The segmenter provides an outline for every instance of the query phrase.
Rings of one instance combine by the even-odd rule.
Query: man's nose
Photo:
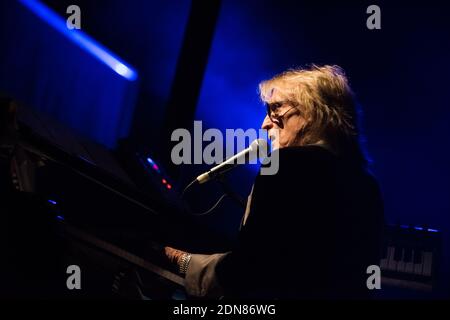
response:
[[[273,127],[273,123],[268,116],[267,114],[266,117],[265,117],[261,127],[262,129],[267,130],[271,129]]]

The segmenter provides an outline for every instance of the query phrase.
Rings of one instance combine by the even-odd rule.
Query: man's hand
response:
[[[179,266],[180,266],[182,257],[185,253],[186,254],[188,253],[186,252],[169,247],[165,246],[167,247],[164,247],[165,254],[171,262],[176,264]]]

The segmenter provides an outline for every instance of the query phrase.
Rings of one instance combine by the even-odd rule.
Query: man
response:
[[[279,172],[274,175],[257,175],[239,235],[238,245],[231,252],[209,255],[192,254],[168,247],[164,250],[169,259],[180,267],[180,272],[185,274],[185,286],[188,294],[201,297],[263,298],[366,298],[370,295],[366,285],[368,266],[379,263],[379,249],[381,230],[383,222],[383,206],[377,183],[367,170],[367,162],[360,148],[355,101],[343,70],[337,66],[313,66],[308,69],[290,70],[260,84],[260,96],[267,106],[267,114],[261,127],[268,131],[274,151],[279,153]]]

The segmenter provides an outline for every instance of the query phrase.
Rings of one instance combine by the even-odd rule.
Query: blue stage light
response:
[[[49,24],[53,26],[57,31],[63,34],[68,38],[75,42],[98,59],[107,65],[117,73],[127,79],[132,81],[137,79],[137,72],[127,65],[111,52],[107,49],[81,31],[76,29],[68,29],[65,21],[59,16],[40,2],[36,0],[20,0],[20,2]]]

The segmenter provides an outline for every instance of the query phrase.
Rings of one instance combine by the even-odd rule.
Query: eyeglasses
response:
[[[279,101],[281,102],[266,103],[266,109],[267,115],[272,122],[281,123],[282,120],[285,115],[291,110],[297,107],[296,106],[296,105],[291,102],[287,101]],[[286,104],[290,105],[292,106],[281,114],[276,114],[276,110]]]

